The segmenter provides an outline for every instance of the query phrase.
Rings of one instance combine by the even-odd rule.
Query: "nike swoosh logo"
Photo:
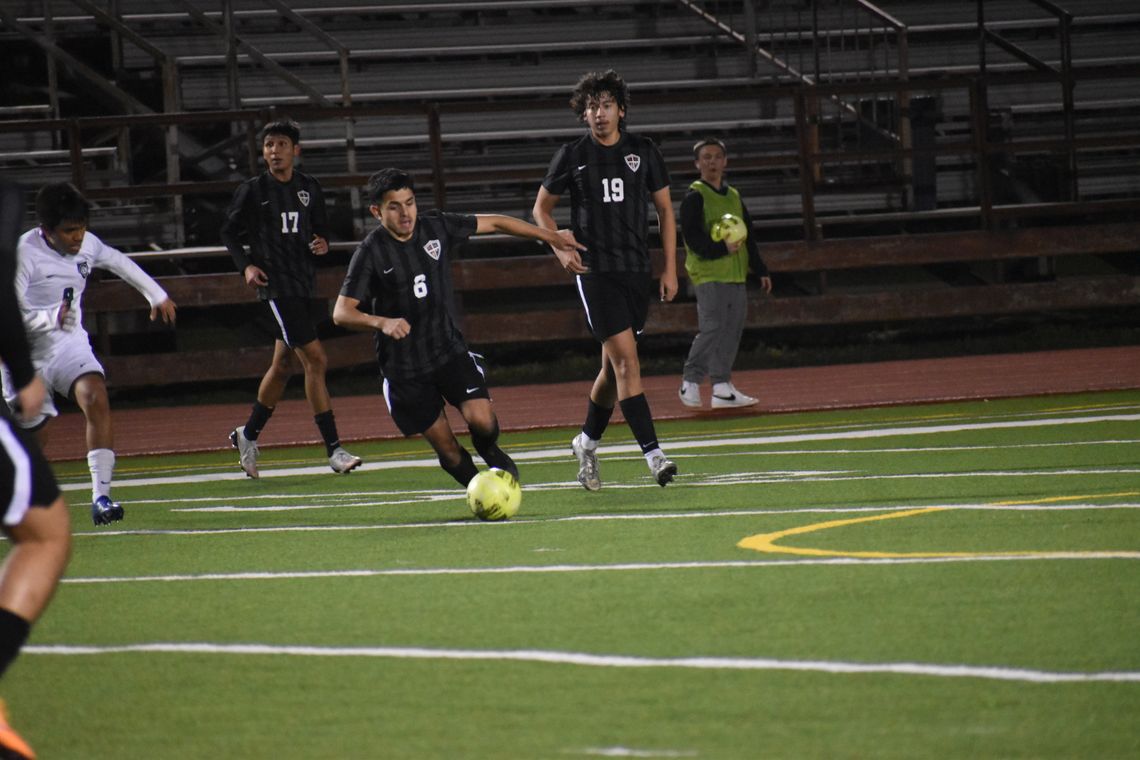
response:
[[[264,201],[260,203],[262,206],[269,205],[270,202],[268,201]]]
[[[581,165],[577,167],[577,171],[580,171],[586,168],[588,166],[586,165]]]
[[[469,394],[479,390],[479,386],[475,386],[477,387],[467,388],[465,393]]]
[[[394,268],[395,267],[384,270],[383,269],[383,274],[388,274],[394,271]]]

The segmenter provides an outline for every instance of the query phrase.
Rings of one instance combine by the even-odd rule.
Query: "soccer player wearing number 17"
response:
[[[259,296],[267,304],[278,327],[272,361],[258,388],[257,397],[246,424],[230,432],[231,445],[239,451],[239,464],[248,477],[258,478],[258,437],[283,395],[293,369],[293,357],[300,361],[304,374],[304,388],[333,471],[346,474],[360,465],[361,460],[341,447],[325,377],[328,359],[318,337],[311,302],[315,285],[315,257],[329,253],[325,199],[318,180],[295,169],[295,160],[300,154],[300,128],[294,121],[269,122],[261,131],[262,153],[268,171],[241,184],[234,194],[221,229],[221,238],[248,286],[256,288]],[[248,238],[249,254],[243,249],[243,238]]]
[[[648,241],[648,207],[651,203],[657,211],[665,263],[659,286],[660,301],[671,301],[677,293],[676,256],[676,227],[669,188],[669,178],[661,153],[649,139],[624,131],[624,120],[629,100],[627,85],[614,70],[584,74],[574,89],[570,103],[576,114],[590,127],[587,134],[561,148],[553,157],[532,211],[538,225],[550,230],[558,229],[552,213],[562,194],[571,193],[571,231],[588,248],[581,258],[571,253],[556,252],[567,271],[574,274],[591,332],[602,345],[602,364],[591,390],[585,424],[570,444],[579,464],[578,481],[589,491],[601,488],[595,450],[618,403],[659,486],[671,482],[678,469],[659,447],[650,407],[643,392],[636,336],[644,329],[652,285]]]
[[[405,172],[391,167],[373,174],[368,183],[369,212],[382,223],[365,238],[353,255],[333,313],[334,322],[350,329],[374,332],[378,363],[383,379],[382,392],[392,418],[404,436],[422,434],[432,446],[443,469],[465,488],[478,471],[469,452],[458,443],[444,412],[444,401],[457,408],[468,425],[473,445],[486,464],[509,472],[517,479],[519,471],[511,459],[497,444],[499,433],[479,356],[470,352],[457,325],[450,267],[453,248],[474,235],[495,232],[544,241],[562,255],[578,246],[572,236],[552,232],[508,216],[459,214],[433,211],[418,215],[413,179]]]

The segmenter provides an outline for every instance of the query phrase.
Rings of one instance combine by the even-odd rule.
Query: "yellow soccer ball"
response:
[[[741,218],[732,214],[726,214],[712,226],[711,236],[714,241],[722,240],[728,243],[742,243],[748,236],[748,229]]]
[[[498,468],[491,468],[477,474],[468,484],[466,493],[468,506],[474,515],[483,521],[498,521],[510,518],[517,514],[521,503],[521,488],[516,478],[508,472]]]

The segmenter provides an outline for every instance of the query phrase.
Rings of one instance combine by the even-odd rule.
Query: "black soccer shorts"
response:
[[[446,402],[457,408],[465,401],[478,398],[489,399],[490,395],[486,385],[485,370],[479,362],[480,355],[468,352],[457,356],[435,371],[416,378],[384,378],[383,383],[383,394],[390,413],[398,429],[407,437],[422,433],[435,423]]]
[[[317,319],[310,299],[297,297],[270,298],[267,303],[277,329],[277,337],[282,340],[291,348],[298,348],[317,339]]]
[[[591,273],[577,276],[577,287],[584,307],[588,327],[597,340],[601,342],[628,329],[632,329],[636,337],[643,330],[647,319],[653,278],[647,273],[635,272],[615,272],[611,273]]]
[[[31,434],[24,431],[4,416],[0,416],[0,506],[4,526],[14,526],[22,521],[29,507],[49,507],[60,497],[60,490],[50,467]]]

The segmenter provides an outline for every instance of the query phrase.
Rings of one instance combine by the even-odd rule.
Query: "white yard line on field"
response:
[[[970,431],[1011,429],[1097,423],[1140,422],[1140,414],[1118,414],[971,423],[888,427],[874,429],[708,439],[704,438],[670,440],[667,445],[670,452],[713,447],[744,447],[784,443],[912,436]],[[214,472],[207,474],[136,478],[116,480],[116,488],[192,483],[225,480],[243,480],[246,476],[242,472],[224,473]],[[362,472],[411,467],[438,467],[438,459],[433,458],[366,463],[356,470]],[[274,469],[265,466],[261,470],[261,478],[328,474],[327,465]],[[568,446],[511,453],[515,461],[529,461],[567,457]],[[599,447],[599,455],[640,454],[640,449],[635,443]],[[63,490],[84,490],[90,484],[78,482],[60,485]]]
[[[1108,510],[1115,509],[1140,509],[1140,503],[1116,503],[1112,504],[1075,503],[1071,504],[967,504],[931,505],[899,504],[887,506],[827,507],[690,511],[684,512],[573,515],[538,519],[523,518],[497,522],[483,522],[473,519],[391,524],[356,524],[186,529],[147,529],[74,532],[74,538],[103,538],[129,536],[212,536],[232,534],[337,532],[356,531],[464,528],[506,529],[510,526],[539,526],[554,523],[584,521],[675,520],[713,518],[735,518],[768,515],[875,513],[929,506],[947,510],[1010,511]],[[378,502],[376,506],[381,506],[386,502]]]
[[[72,585],[92,585],[142,583],[217,582],[299,580],[380,577],[473,576],[617,572],[649,572],[699,570],[754,569],[761,570],[796,566],[838,566],[935,564],[965,562],[1064,560],[1140,560],[1140,552],[1122,551],[1084,552],[1058,551],[1021,555],[986,555],[863,559],[842,557],[786,560],[735,560],[647,563],[525,565],[486,567],[393,568],[373,569],[300,571],[254,571],[248,572],[64,578],[60,583]]]
[[[742,657],[653,657],[540,650],[489,650],[404,647],[328,647],[293,645],[155,642],[115,646],[55,645],[26,646],[22,652],[33,655],[84,656],[108,654],[170,654],[408,659],[440,661],[500,661],[602,668],[657,668],[748,671],[792,671],[844,675],[899,675],[944,678],[968,678],[1027,683],[1140,682],[1140,671],[1111,671],[1091,672],[1053,671],[984,665],[885,662],[875,663]]]

